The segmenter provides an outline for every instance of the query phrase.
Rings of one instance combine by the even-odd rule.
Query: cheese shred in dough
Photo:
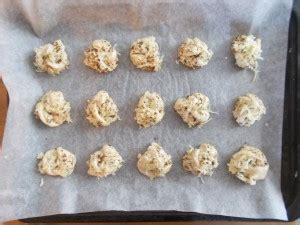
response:
[[[105,73],[113,71],[117,67],[118,63],[118,56],[119,54],[116,49],[112,46],[110,42],[106,40],[95,40],[88,49],[84,52],[85,56],[84,62],[86,66],[87,66],[95,70],[100,73]]]
[[[122,158],[114,147],[108,145],[104,145],[100,150],[95,152],[96,153],[91,154],[90,158],[87,162],[88,167],[88,174],[92,176],[95,176],[100,178],[105,177],[111,175],[115,175],[115,174],[121,167],[123,162],[124,162]]]
[[[151,179],[158,177],[164,177],[170,170],[172,166],[172,163],[171,156],[166,153],[160,145],[156,143],[152,143],[148,148],[143,154],[139,154],[138,157],[137,167],[140,172],[141,173]]]
[[[44,174],[52,176],[57,176],[66,177],[72,174],[73,171],[76,163],[76,156],[70,152],[66,150],[61,147],[57,147],[59,148],[52,149],[48,151],[45,153],[39,153],[37,157],[40,160],[38,164],[38,169],[41,174]]]
[[[214,146],[213,146],[209,144],[202,144],[198,147],[200,148],[195,148],[191,147],[186,153],[183,158],[183,166],[185,170],[190,172],[194,175],[199,177],[203,175],[207,176],[211,176],[213,174],[214,170],[214,169],[218,167],[218,153]]]
[[[162,58],[160,55],[159,51],[159,47],[153,36],[149,36],[151,37],[147,37],[139,39],[132,43],[130,53],[130,58],[133,64],[139,69],[146,71],[159,71],[161,68]]]
[[[240,126],[244,126],[249,127],[255,123],[255,122],[260,120],[263,114],[266,114],[266,109],[261,99],[259,99],[256,95],[249,93],[244,96],[240,96],[237,101],[234,108],[233,115],[236,120],[236,121]]]
[[[36,105],[34,114],[46,125],[50,127],[56,127],[64,123],[65,122],[72,122],[70,117],[70,113],[71,107],[69,102],[65,101],[64,97],[62,92],[58,91],[48,91],[40,100]]]
[[[255,185],[256,181],[265,179],[266,176],[269,168],[269,165],[267,161],[266,157],[263,152],[259,149],[248,145],[244,145],[238,152],[233,155],[228,165],[229,169],[229,171],[239,179],[251,185]]]
[[[51,45],[50,43],[35,49],[35,60],[34,64],[37,68],[37,72],[46,72],[49,74],[53,75],[57,75],[61,73],[63,71],[68,68],[69,62],[67,54],[65,50],[65,46],[63,44],[61,40],[57,40],[52,43]]]
[[[205,124],[210,120],[210,102],[208,97],[201,93],[195,93],[192,95],[188,96],[184,98],[179,98],[176,102],[174,108],[176,112],[180,115],[183,120],[190,128],[195,126],[200,127],[201,127]]]
[[[140,126],[142,128],[146,128],[154,125],[160,122],[165,114],[164,109],[164,103],[160,95],[154,92],[150,92],[146,91],[144,95],[141,97],[135,110],[136,114],[135,118],[137,122]]]
[[[193,69],[203,67],[207,65],[213,54],[213,53],[204,42],[197,38],[191,39],[187,38],[181,45],[178,50],[178,61],[180,62],[184,65]]]
[[[118,115],[118,111],[119,111],[117,106],[113,100],[106,91],[99,91],[92,99],[88,100],[88,104],[86,108],[86,113],[87,117],[86,118],[90,123],[96,127],[104,126],[108,126],[112,123],[120,119]]]

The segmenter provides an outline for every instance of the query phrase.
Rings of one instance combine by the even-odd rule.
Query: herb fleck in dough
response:
[[[95,40],[88,49],[84,52],[85,56],[84,62],[86,66],[90,67],[90,68],[95,70],[100,73],[105,73],[113,71],[118,65],[118,56],[119,54],[116,49],[112,46],[110,42],[106,40]]]
[[[233,155],[228,165],[229,169],[229,171],[239,179],[246,183],[250,184],[251,185],[255,185],[256,181],[265,179],[266,176],[269,168],[269,165],[267,161],[266,157],[263,152],[259,149],[248,145],[244,145],[238,152]]]
[[[160,95],[154,92],[150,92],[146,91],[144,95],[141,97],[135,110],[136,114],[135,118],[137,122],[140,126],[142,128],[146,128],[154,125],[160,122],[165,114],[164,109],[164,103]]]
[[[73,171],[76,163],[76,156],[70,152],[66,150],[61,147],[57,147],[59,148],[52,149],[48,151],[45,153],[39,153],[37,158],[40,160],[38,164],[38,169],[41,174],[44,174],[52,176],[57,176],[66,177],[72,174]]]
[[[170,170],[172,166],[172,163],[171,156],[166,153],[160,145],[156,143],[152,143],[144,153],[145,154],[139,154],[138,157],[137,167],[140,172],[141,173],[151,179],[158,177],[164,177]]]
[[[87,117],[86,118],[90,123],[96,127],[104,126],[108,126],[115,121],[120,119],[118,115],[118,111],[119,111],[117,106],[113,100],[106,91],[99,91],[92,99],[88,100],[88,104],[86,108],[86,113]]]
[[[210,120],[210,102],[208,97],[201,93],[195,93],[192,95],[188,96],[184,98],[179,98],[175,103],[174,110],[180,115],[183,120],[190,128],[195,126],[200,127],[201,127],[205,124]]]
[[[95,152],[96,153],[91,154],[90,158],[87,162],[88,168],[88,174],[92,176],[101,177],[99,178],[105,177],[111,175],[115,175],[115,174],[121,167],[123,162],[124,162],[122,158],[114,147],[108,145],[104,145],[100,150]]]
[[[187,38],[181,45],[178,50],[178,61],[182,63],[182,64],[186,66],[194,69],[203,67],[207,65],[213,54],[213,53],[204,42],[197,38],[191,39]]]
[[[39,101],[36,105],[34,114],[46,125],[50,127],[56,127],[64,123],[65,122],[71,122],[70,113],[71,108],[70,103],[65,100],[62,92],[58,91],[48,91]]]
[[[198,147],[200,148],[195,148],[191,147],[186,153],[183,157],[183,166],[185,170],[190,172],[194,175],[196,176],[200,176],[204,175],[206,176],[210,176],[214,173],[214,169],[218,167],[218,153],[215,147],[209,144],[202,144]]]
[[[53,75],[57,75],[61,73],[63,71],[68,68],[69,62],[67,54],[65,50],[65,46],[63,44],[61,40],[57,40],[52,43],[51,45],[50,43],[35,49],[35,60],[34,64],[37,68],[37,72],[46,72],[49,74]]]
[[[235,109],[234,107],[233,115],[236,120],[236,121],[240,126],[244,126],[249,127],[255,123],[255,122],[260,120],[263,114],[266,114],[266,109],[261,99],[259,99],[256,95],[249,93],[244,96],[240,96],[235,104]]]
[[[130,58],[133,64],[139,69],[146,71],[158,71],[161,69],[162,57],[160,56],[159,47],[153,36],[149,36],[151,37],[147,37],[139,39],[132,43],[130,53]]]
[[[261,55],[262,51],[261,46],[261,39],[257,38],[252,35],[239,35],[233,40],[232,47],[232,51],[234,55],[236,61],[236,65],[244,69],[249,69],[255,72],[255,75],[258,71],[258,60],[262,59]]]

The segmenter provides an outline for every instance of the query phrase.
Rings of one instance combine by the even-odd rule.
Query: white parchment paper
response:
[[[286,219],[286,212],[280,188],[281,142],[288,27],[292,0],[277,0],[179,1],[45,1],[21,1],[1,0],[0,5],[0,71],[9,92],[10,102],[0,161],[0,220],[40,216],[61,213],[73,213],[112,210],[173,210],[253,218],[263,218]],[[226,165],[231,155],[246,143],[262,148],[270,162],[270,170],[266,179],[255,186],[246,185],[228,173]],[[50,129],[33,117],[33,109],[38,99],[49,89],[63,91],[66,99],[71,102],[73,123]],[[172,108],[176,99],[195,92],[202,92],[210,98],[213,111],[219,112],[201,129],[188,129]],[[253,73],[237,69],[230,51],[231,40],[235,35],[251,33],[261,38],[264,60],[260,62],[260,72],[257,82],[252,83]],[[189,145],[197,146],[201,143],[211,143],[217,147],[220,157],[220,165],[212,177],[204,178],[204,184],[197,178],[184,171],[181,165],[181,159]],[[37,171],[36,153],[61,146],[77,154],[78,161],[73,175],[67,178],[44,177],[44,185],[39,187],[41,176]],[[34,55],[33,48],[62,38],[70,59],[70,68],[58,77],[36,72],[32,64]],[[87,68],[83,63],[83,52],[93,40],[102,38],[113,42],[121,54],[118,68],[113,72],[103,76]],[[159,43],[164,59],[161,72],[156,73],[142,72],[134,68],[128,57],[130,44],[137,38],[154,35]],[[138,153],[143,152],[152,141],[160,143],[173,158],[173,168],[165,178],[150,181],[136,170],[136,158]],[[86,101],[100,90],[108,91],[119,107],[121,120],[106,128],[94,128],[85,120]],[[87,176],[86,161],[91,153],[97,150],[105,143],[115,146],[126,161],[117,175],[100,180]],[[149,129],[139,129],[134,120],[134,109],[140,96],[147,90],[159,92],[165,101],[166,115],[162,122]],[[207,67],[197,70],[190,70],[175,63],[178,45],[187,37],[197,37],[206,42],[215,54]],[[238,96],[251,91],[262,98],[267,108],[267,116],[250,128],[238,127],[231,115],[234,102]]]

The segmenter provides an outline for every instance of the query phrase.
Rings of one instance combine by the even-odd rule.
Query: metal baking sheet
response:
[[[292,1],[279,1],[228,1],[224,2],[214,1],[158,1],[154,2],[140,1],[58,1],[50,5],[43,1],[4,1],[0,3],[2,13],[0,29],[4,35],[0,36],[1,56],[0,69],[10,97],[10,103],[0,164],[0,220],[56,214],[114,210],[170,210],[252,218],[287,219],[286,211],[280,188],[282,117],[284,97],[284,88],[288,27]],[[267,179],[253,187],[242,183],[228,173],[226,164],[231,156],[244,142],[262,148],[271,164]],[[73,123],[54,129],[47,128],[33,117],[33,109],[37,100],[49,89],[60,90],[71,103]],[[44,187],[39,187],[41,175],[37,172],[35,154],[60,145],[74,152],[79,159],[73,175],[65,179],[44,177]],[[185,172],[181,167],[181,157],[190,144],[195,146],[208,141],[216,146],[220,155],[220,166],[212,177],[204,179],[205,183]],[[260,62],[260,73],[256,83],[251,82],[253,73],[240,70],[235,65],[230,50],[231,38],[242,33],[252,33],[262,39],[264,60]],[[58,38],[65,43],[71,63],[69,70],[57,78],[35,72],[32,65],[34,48]],[[211,99],[212,110],[218,112],[202,129],[188,129],[173,109],[174,100],[197,91],[205,94]],[[113,73],[102,76],[83,66],[83,50],[95,39],[106,38],[116,45],[121,54],[119,67]],[[135,166],[137,154],[143,151],[154,140],[160,143],[173,157],[174,166],[166,178],[151,181],[139,174]],[[129,44],[137,38],[154,34],[159,44],[164,58],[162,69],[159,73],[147,73],[136,70],[128,59]],[[92,97],[99,90],[107,90],[119,106],[122,120],[104,129],[93,128],[85,119],[84,109],[88,98]],[[105,143],[115,146],[126,161],[124,166],[115,176],[100,180],[87,176],[85,162],[91,153],[97,150]],[[139,97],[147,90],[161,93],[166,105],[166,116],[160,124],[149,129],[140,130],[134,120],[134,109]],[[175,63],[177,46],[187,37],[199,37],[213,50],[214,55],[208,66],[199,70],[189,70]],[[232,118],[231,113],[235,98],[248,92],[253,92],[262,98],[267,108],[267,115],[259,122],[249,129],[238,127]]]

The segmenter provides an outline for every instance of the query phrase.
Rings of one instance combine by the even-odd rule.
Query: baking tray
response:
[[[289,32],[287,58],[284,109],[282,147],[281,189],[288,215],[288,220],[293,221],[300,217],[300,180],[298,176],[300,173],[300,88],[298,73],[300,68],[300,52],[298,52],[298,46],[300,46],[300,39],[299,35],[300,27],[299,19],[300,13],[300,1],[294,1],[289,27]],[[104,211],[100,212],[96,212],[73,214],[64,214],[40,217],[21,219],[20,221],[28,223],[47,222],[116,222],[167,221],[179,221],[214,220],[237,221],[279,221],[270,219],[250,219],[246,218],[212,215],[196,213],[172,211],[131,211],[127,212],[123,211]]]

